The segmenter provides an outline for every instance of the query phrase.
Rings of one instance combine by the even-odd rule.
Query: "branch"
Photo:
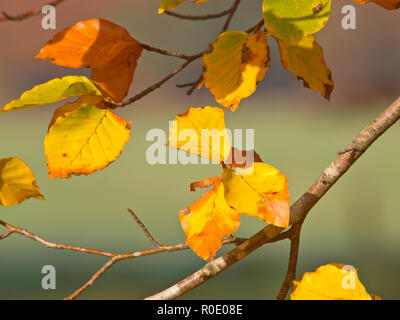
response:
[[[0,17],[0,22],[3,21],[19,21],[24,20],[30,17],[38,15],[42,12],[42,8],[44,5],[43,6],[36,8],[21,14],[15,15],[10,15],[3,11],[2,13],[4,17]],[[58,0],[47,3],[47,5],[49,5],[56,6],[64,1],[65,0]]]
[[[342,153],[333,161],[329,167],[325,169],[312,186],[304,193],[302,197],[291,206],[291,224],[300,223],[306,218],[308,213],[313,207],[339,179],[371,145],[375,141],[395,123],[400,119],[400,96],[395,102],[356,136]],[[263,245],[275,239],[284,229],[273,225],[269,225],[226,254],[207,264],[202,268],[187,278],[165,290],[147,298],[148,299],[173,299],[179,297],[214,277],[218,274],[245,257]]]
[[[296,273],[298,257],[300,238],[301,229],[302,223],[298,224],[294,224],[290,230],[290,237],[291,245],[289,258],[288,269],[283,283],[279,292],[277,296],[277,300],[284,300],[289,290],[291,284],[294,279],[296,279]]]
[[[175,57],[180,58],[186,60],[190,60],[194,57],[174,52],[173,52],[157,48],[141,43],[140,42],[141,47],[146,50],[149,51],[158,53],[163,55]]]
[[[90,286],[112,266],[117,262],[123,260],[136,258],[164,252],[171,252],[189,249],[189,246],[185,243],[180,243],[172,245],[160,245],[155,248],[146,250],[124,253],[117,253],[92,249],[58,243],[53,242],[46,240],[39,236],[24,229],[9,224],[2,220],[0,220],[0,225],[1,225],[9,230],[0,236],[0,240],[4,239],[15,233],[22,235],[30,239],[40,243],[49,248],[59,249],[82,252],[92,254],[109,257],[110,259],[93,275],[89,281],[65,299],[74,299],[88,287]],[[223,241],[223,245],[232,244],[238,245],[246,240],[242,238],[231,236]],[[130,212],[143,231],[146,230],[146,236],[150,235],[152,237],[148,230],[134,213],[130,211]]]
[[[168,10],[164,11],[165,14],[178,18],[182,19],[193,20],[205,20],[217,18],[222,17],[230,13],[231,12],[231,8],[229,9],[228,9],[219,13],[214,14],[200,15],[187,15],[173,12]]]

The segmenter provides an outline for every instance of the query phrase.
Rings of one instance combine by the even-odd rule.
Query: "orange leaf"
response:
[[[36,57],[43,59],[48,59],[55,64],[74,68],[87,67],[92,69],[92,80],[97,83],[102,91],[114,101],[119,102],[126,96],[133,76],[137,60],[141,54],[142,48],[139,42],[132,38],[125,29],[109,21],[101,19],[93,19],[79,22],[75,25],[66,29],[59,33],[43,47]],[[116,83],[117,73],[120,78]]]
[[[373,2],[380,6],[385,8],[388,10],[392,10],[399,9],[400,7],[400,0],[353,0],[358,3],[363,4],[370,2]]]
[[[180,212],[179,218],[183,229],[187,238],[186,242],[197,255],[204,259],[209,261],[213,259],[218,249],[222,246],[223,236],[228,236],[238,229],[240,222],[239,214],[234,210],[229,207],[224,198],[224,187],[220,178],[210,178],[196,184],[199,185],[209,185],[213,182],[213,189],[210,190],[194,203]]]

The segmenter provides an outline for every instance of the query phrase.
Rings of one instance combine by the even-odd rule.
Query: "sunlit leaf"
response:
[[[130,124],[115,114],[106,109],[101,109],[92,104],[83,102],[76,110],[77,104],[71,104],[68,106],[63,106],[61,111],[56,111],[55,122],[50,128],[44,142],[45,153],[50,177],[68,178],[72,175],[89,174],[101,169],[105,167],[118,158],[122,151],[130,136]]]
[[[267,223],[282,227],[288,227],[290,215],[288,185],[286,177],[277,169],[267,164],[259,162],[255,162],[253,166],[248,168],[233,170],[229,168],[224,169],[222,177],[222,181],[225,188],[225,199],[230,207],[243,214],[251,216],[255,216],[263,220]]]
[[[358,3],[363,4],[370,2],[372,2],[376,4],[389,10],[393,10],[398,9],[400,8],[400,0],[353,0]]]
[[[334,84],[331,77],[331,72],[324,60],[322,48],[320,46],[315,40],[314,34],[302,39],[297,45],[292,46],[288,46],[282,41],[278,41],[281,57],[281,61],[283,66],[290,71],[292,71],[297,78],[303,80],[304,86],[313,90],[320,91],[322,96],[329,100]]]
[[[191,108],[186,112],[176,117],[170,130],[169,139],[169,146],[175,148],[218,162],[224,161],[229,156],[231,148],[230,140],[225,126],[224,115],[225,111],[219,108],[207,106],[203,108]]]
[[[298,280],[294,281],[291,296],[291,300],[370,300],[372,299],[361,282],[360,282],[357,274],[357,270],[343,264],[332,263],[320,267],[313,272],[307,272]]]
[[[162,0],[162,1],[158,10],[158,13],[161,14],[166,10],[170,10],[177,9],[175,8],[186,0]],[[199,4],[204,3],[210,1],[208,0],[195,0],[197,1],[193,1],[193,3]]]
[[[264,0],[263,5],[263,13],[265,26],[269,34],[283,41],[288,45],[294,45],[296,44],[306,37],[317,32],[324,27],[329,17],[331,4],[331,0]]]
[[[125,29],[109,21],[102,19],[93,19],[80,22],[72,26],[55,35],[55,37],[47,43],[36,56],[37,58],[46,59],[55,64],[74,68],[87,67],[92,69],[92,81],[98,85],[104,95],[119,103],[126,95],[132,80],[137,61],[140,56],[142,49],[140,43],[131,37]]]
[[[24,92],[19,99],[14,100],[7,104],[0,113],[8,111],[26,108],[30,108],[53,103],[68,98],[87,95],[101,96],[101,92],[97,88],[90,80],[83,76],[68,76],[61,78],[57,78],[36,86],[30,90]]]
[[[210,90],[217,102],[233,111],[235,111],[242,99],[251,95],[256,89],[258,82],[262,80],[269,68],[268,64],[269,60],[269,49],[266,36],[264,32],[260,32],[250,35],[244,32],[236,31],[228,31],[221,34],[216,41],[211,43],[211,52],[204,55],[203,59],[204,75],[204,84]]]
[[[33,197],[37,199],[44,200],[44,197],[41,195],[32,172],[25,162],[18,158],[4,158],[0,160],[0,204],[4,206],[11,206]]]
[[[217,250],[221,247],[223,240],[223,236],[228,236],[238,229],[240,222],[239,213],[229,207],[224,198],[224,187],[220,178],[210,178],[203,182],[197,183],[197,186],[207,187],[213,185],[213,188],[210,190],[194,203],[180,212],[179,218],[186,237],[186,242],[196,254],[206,260],[210,261],[215,255]]]

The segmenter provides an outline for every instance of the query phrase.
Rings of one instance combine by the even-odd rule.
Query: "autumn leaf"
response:
[[[295,45],[291,46],[286,45],[285,42],[278,40],[278,44],[280,49],[281,60],[282,64],[287,70],[292,71],[297,78],[303,80],[304,86],[311,89],[311,90],[320,91],[322,96],[329,100],[334,84],[331,77],[331,72],[324,60],[322,48],[320,46],[316,41],[314,35],[310,35],[305,38]]]
[[[224,161],[229,156],[231,149],[230,139],[225,127],[224,114],[225,111],[219,108],[207,106],[203,108],[191,108],[186,112],[177,116],[174,120],[169,132],[169,146],[175,148],[218,162]]]
[[[158,13],[161,14],[166,10],[170,10],[177,9],[175,8],[186,0],[162,0],[162,1],[158,10]],[[195,0],[197,1],[193,1],[193,3],[199,4],[204,3],[210,1],[208,0]]]
[[[30,90],[24,92],[19,99],[14,100],[7,104],[0,113],[26,108],[30,108],[53,103],[68,98],[82,96],[101,96],[101,92],[97,88],[90,80],[83,76],[67,76],[62,78],[57,78],[36,86]]]
[[[11,206],[19,203],[32,197],[41,200],[45,198],[41,195],[32,172],[25,162],[18,158],[13,157],[11,158],[6,158],[0,159],[0,204],[4,206]]]
[[[83,20],[82,21],[56,34],[54,38],[47,43],[36,56],[37,58],[46,59],[55,64],[74,68],[85,67],[91,68],[92,72],[92,81],[98,85],[103,94],[116,102],[120,102],[126,95],[132,80],[137,61],[141,54],[142,48],[139,42],[132,38],[125,29],[109,21],[102,19]]]
[[[329,17],[331,4],[331,0],[263,0],[263,12],[265,27],[270,35],[275,37],[289,45],[295,45],[307,36],[317,32],[324,27]]]
[[[228,236],[237,230],[240,224],[240,218],[238,212],[230,208],[226,202],[224,196],[224,188],[220,178],[210,178],[205,181],[195,183],[195,187],[207,187],[212,185],[214,187],[206,193],[198,200],[187,208],[181,211],[179,217],[181,224],[186,236],[186,242],[196,254],[207,261],[211,261],[222,244],[224,236]]]
[[[72,175],[89,174],[104,168],[118,158],[124,146],[129,139],[131,125],[123,119],[106,109],[101,109],[84,99],[79,102],[63,106],[57,109],[53,118],[54,123],[50,128],[44,143],[45,154],[50,177],[68,178]]]
[[[259,162],[255,162],[253,166],[249,168],[233,170],[229,168],[225,168],[222,176],[222,180],[225,190],[225,199],[229,206],[242,214],[258,217],[267,223],[286,228],[289,224],[290,213],[289,202],[288,184],[285,176],[277,169],[267,164]]]
[[[268,64],[269,60],[269,49],[266,36],[264,32],[260,32],[250,35],[245,32],[235,31],[228,31],[220,34],[216,41],[211,43],[211,52],[203,55],[203,66],[205,70],[203,74],[205,86],[210,90],[217,102],[233,111],[235,111],[242,99],[251,95],[256,89],[257,85],[264,77],[269,68]]]
[[[399,9],[400,7],[400,0],[353,0],[358,3],[363,4],[370,2],[372,2],[378,5],[387,9],[388,10],[392,10]]]
[[[350,268],[344,264],[331,263],[320,267],[313,272],[307,272],[298,280],[294,281],[291,293],[291,299],[294,300],[371,300],[372,298],[363,285],[359,280],[356,269]]]

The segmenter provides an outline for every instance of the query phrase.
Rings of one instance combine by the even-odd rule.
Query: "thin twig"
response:
[[[76,297],[89,286],[91,285],[115,263],[122,260],[135,258],[166,252],[171,252],[185,250],[189,249],[189,246],[185,243],[180,243],[172,245],[161,245],[156,248],[125,253],[117,253],[92,249],[48,241],[37,235],[24,229],[12,225],[0,219],[0,224],[9,230],[7,232],[0,236],[0,240],[4,239],[14,233],[22,235],[43,245],[49,248],[59,249],[82,252],[92,254],[109,257],[111,259],[92,276],[90,280],[68,297],[72,299]],[[247,239],[231,236],[223,241],[223,245],[233,244],[238,245],[244,242]],[[137,217],[134,213],[133,217]]]
[[[131,253],[115,255],[106,263],[91,277],[89,281],[79,288],[72,293],[72,294],[65,298],[65,300],[70,300],[74,299],[79,295],[87,288],[92,285],[113,265],[117,262],[123,260],[129,259],[161,252],[170,252],[184,250],[189,249],[189,245],[181,243],[176,245],[170,246],[162,246],[158,248],[150,250],[146,250],[141,252]],[[223,241],[223,245],[232,244],[238,245],[246,240],[242,238],[231,236]]]
[[[264,25],[264,19],[261,20],[255,25],[247,30],[246,29],[246,33],[252,33],[253,31],[256,32]]]
[[[320,176],[310,188],[291,207],[291,224],[302,222],[313,207],[326,193],[346,172],[373,143],[395,123],[400,119],[400,97],[371,123],[364,128],[345,149],[354,151],[342,154],[337,157],[328,168],[326,168]],[[200,285],[211,279],[235,263],[241,260],[254,251],[279,235],[285,229],[273,225],[269,225],[229,252],[209,263],[185,279],[160,292],[146,298],[159,300],[164,299],[174,299],[181,296]]]
[[[191,60],[192,58],[192,56],[182,54],[175,52],[173,52],[157,48],[151,46],[146,44],[140,43],[141,47],[147,51],[156,52],[163,55],[175,57],[180,58],[186,60]]]
[[[227,19],[226,19],[225,23],[222,28],[221,33],[226,32],[228,28],[231,21],[237,9],[240,2],[240,0],[235,0],[230,10],[230,12]]]
[[[21,14],[15,15],[11,15],[3,11],[2,10],[3,17],[0,17],[0,22],[3,21],[21,21],[33,16],[38,15],[42,12],[42,8],[43,6],[36,8]],[[64,1],[65,0],[58,0],[47,3],[47,5],[49,5],[56,6]]]
[[[174,70],[160,81],[156,83],[139,93],[135,95],[127,100],[120,103],[112,103],[107,101],[103,101],[104,104],[109,108],[114,108],[123,107],[131,104],[142,98],[150,93],[155,90],[159,88],[170,79],[173,77],[194,61],[202,57],[203,53],[203,52],[197,54],[192,56],[188,59],[180,66]]]
[[[182,19],[193,20],[204,20],[213,19],[225,16],[231,12],[231,8],[229,9],[228,9],[219,13],[202,15],[187,15],[170,11],[169,10],[165,10],[164,13],[171,16]]]
[[[289,239],[290,239],[291,243],[289,258],[288,267],[286,275],[276,299],[281,300],[285,299],[289,290],[291,284],[294,279],[296,279],[296,273],[298,257],[299,249],[300,238],[301,228],[302,224],[294,224],[290,230],[291,231]]]
[[[155,246],[159,248],[163,246],[157,242],[145,226],[138,217],[132,210],[128,208],[128,211],[142,230],[147,238],[151,241],[154,245]]]

